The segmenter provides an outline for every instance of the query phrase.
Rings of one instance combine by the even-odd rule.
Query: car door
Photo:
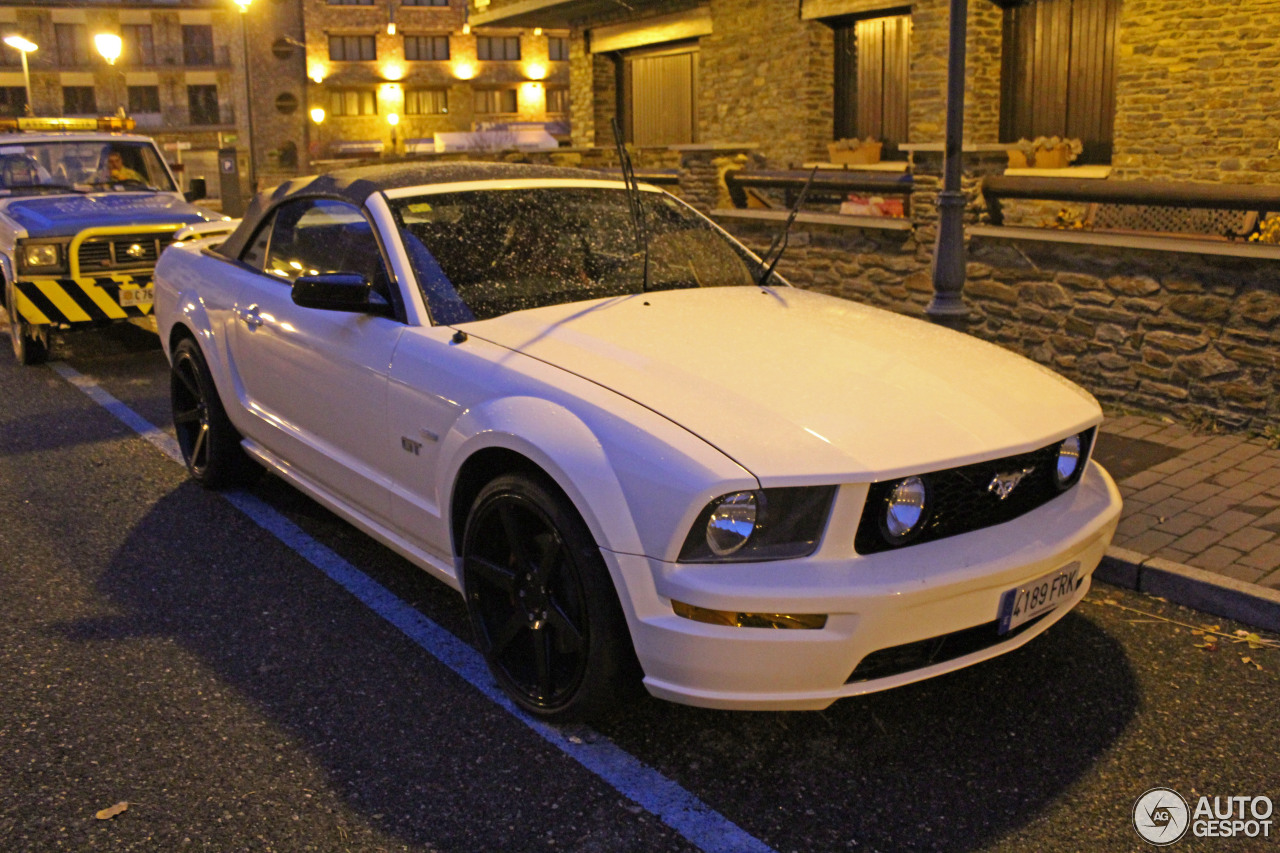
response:
[[[299,307],[291,299],[292,282],[301,275],[338,272],[362,274],[374,283],[374,289],[389,296],[391,287],[383,256],[369,221],[357,206],[333,199],[315,198],[291,201],[280,206],[245,251],[230,338],[230,361],[252,423],[251,436],[298,474],[385,525],[388,517],[386,408],[387,376],[395,347],[406,326],[396,317]]]

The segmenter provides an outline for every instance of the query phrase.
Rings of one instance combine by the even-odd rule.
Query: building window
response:
[[[549,36],[548,41],[549,61],[569,61],[569,39],[564,37]]]
[[[78,24],[55,24],[55,39],[58,65],[65,67],[86,65],[89,61],[89,52],[86,25]]]
[[[552,88],[548,87],[546,91],[546,111],[549,113],[569,113],[569,89],[561,87]]]
[[[21,66],[21,52],[0,42],[0,66]]]
[[[330,92],[330,114],[334,116],[362,116],[377,115],[377,111],[375,93],[370,90],[338,90]]]
[[[214,64],[214,52],[213,33],[211,25],[183,25],[183,56],[184,64],[190,66],[208,66]]]
[[[517,93],[515,89],[476,89],[474,93],[474,108],[476,113],[483,114],[517,113],[518,109],[517,102]]]
[[[445,7],[449,6],[449,0],[403,0],[402,5],[407,6],[436,7]]]
[[[63,86],[62,90],[63,94],[63,111],[65,115],[97,115],[97,110],[93,86]]]
[[[369,6],[373,5],[373,0],[329,0],[329,5],[348,6]]]
[[[187,85],[190,123],[194,125],[216,125],[221,123],[217,89],[216,85]]]
[[[154,37],[152,25],[122,25],[121,30],[124,58],[129,65],[138,66],[151,66],[155,64]]]
[[[15,87],[5,86],[0,88],[0,116],[13,117],[25,115],[26,97],[26,91],[24,86]]]
[[[835,27],[834,138],[870,138],[882,141],[890,152],[908,140],[908,80],[911,21],[909,14],[866,19]]]
[[[439,89],[426,89],[422,90],[408,90],[405,95],[405,115],[440,115],[448,113],[448,105],[447,90]]]
[[[639,146],[685,144],[697,142],[696,103],[696,87],[699,51],[695,48],[678,48],[640,51],[624,55],[620,71],[623,112],[624,138]]]
[[[128,86],[128,109],[130,113],[161,113],[159,90],[159,86],[148,85],[146,86]]]
[[[369,61],[376,60],[376,44],[375,37],[371,35],[342,35],[329,37],[329,57],[331,61]]]
[[[441,61],[450,59],[450,49],[449,36],[405,36],[404,43],[405,59],[409,61]]]
[[[519,60],[521,56],[519,36],[513,36],[499,37],[495,36],[478,36],[476,42],[478,60],[509,61]]]
[[[1043,0],[1005,9],[1003,27],[1000,138],[1003,142],[1054,135],[1081,139],[1084,148],[1079,163],[1110,163],[1115,112],[1117,37],[1121,0]]]

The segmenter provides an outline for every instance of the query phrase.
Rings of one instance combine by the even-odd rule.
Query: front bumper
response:
[[[121,321],[151,315],[152,304],[149,296],[152,279],[151,272],[75,278],[33,278],[14,282],[18,316],[32,326],[44,325],[71,326]]]
[[[846,487],[839,493],[824,542],[810,559],[770,563],[684,566],[637,556],[604,552],[611,569],[626,587],[628,618],[647,689],[655,696],[702,707],[751,710],[822,709],[837,699],[898,686],[970,665],[1020,647],[1061,618],[1084,597],[1118,522],[1122,499],[1108,473],[1092,462],[1079,484],[1061,497],[1008,523],[941,540],[865,557],[854,553],[852,537],[832,533],[854,530],[866,488]],[[1080,562],[1082,579],[1073,596],[1023,630],[949,660],[870,680],[849,681],[857,665],[871,653],[975,628],[995,621],[1002,593],[1074,561]],[[778,630],[710,625],[674,615],[672,600],[716,610],[765,613],[830,614],[825,628],[817,630]]]

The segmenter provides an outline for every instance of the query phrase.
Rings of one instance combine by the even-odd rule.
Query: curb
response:
[[[1161,597],[1171,602],[1274,632],[1280,632],[1280,591],[1233,579],[1200,569],[1113,546],[1109,547],[1094,574],[1095,578],[1107,583]]]

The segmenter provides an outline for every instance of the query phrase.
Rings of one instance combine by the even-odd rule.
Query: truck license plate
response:
[[[118,300],[121,307],[137,307],[150,306],[154,299],[154,286],[128,288],[120,287],[118,295]]]

